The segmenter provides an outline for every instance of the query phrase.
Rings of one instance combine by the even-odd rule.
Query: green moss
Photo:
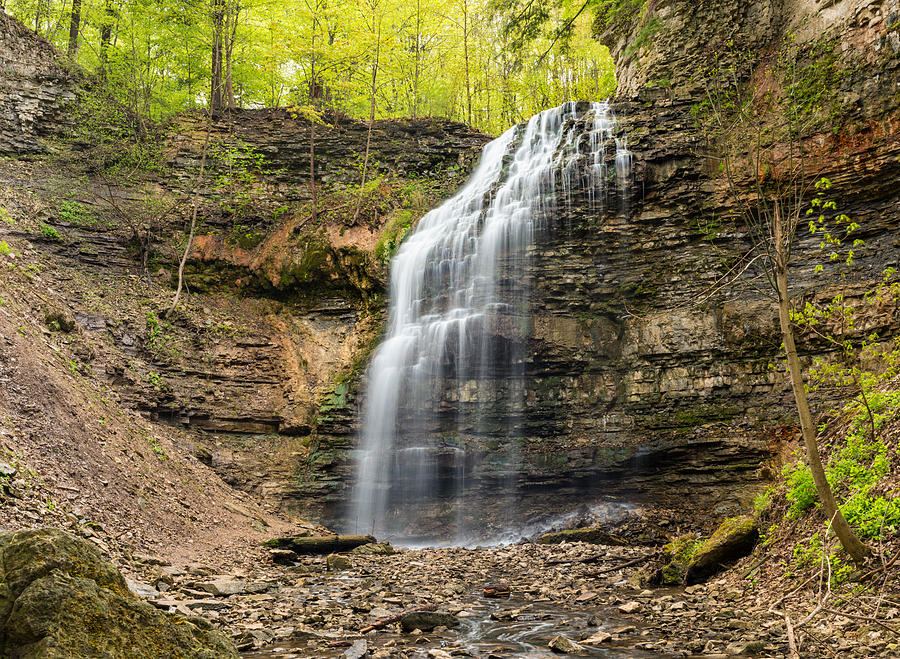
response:
[[[692,535],[682,535],[663,547],[663,564],[660,572],[662,585],[679,585],[683,582],[688,565],[703,541]]]
[[[663,25],[659,18],[654,16],[647,21],[641,28],[633,42],[631,42],[624,52],[625,57],[629,57],[639,50],[651,44],[653,35],[661,29]]]
[[[833,122],[837,120],[840,109],[840,86],[846,74],[840,59],[840,38],[827,36],[814,42],[799,53],[795,53],[788,48],[780,60],[780,67],[786,90],[786,101],[789,105],[789,110],[796,113],[801,121],[807,121],[815,124],[827,121]]]
[[[389,262],[396,252],[402,242],[409,234],[412,228],[414,220],[412,210],[402,210],[393,214],[385,225],[382,230],[374,251],[376,258],[385,263]]]

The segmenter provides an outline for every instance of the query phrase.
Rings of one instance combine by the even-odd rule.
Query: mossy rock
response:
[[[684,581],[688,566],[701,543],[697,537],[691,534],[680,536],[663,547],[663,564],[660,571],[660,582],[664,585],[681,585]]]
[[[687,567],[685,575],[685,584],[690,585],[704,581],[737,560],[750,553],[759,536],[759,532],[756,520],[751,516],[740,516],[727,519],[719,527],[694,553]]]
[[[563,542],[582,542],[594,544],[617,546],[623,546],[628,543],[599,527],[589,527],[580,529],[573,529],[543,534],[537,541],[538,544],[559,544]]]
[[[628,581],[637,587],[644,588],[655,586],[679,586],[683,584],[688,565],[701,542],[695,535],[687,534],[678,537],[664,546],[660,554],[629,577]]]
[[[91,543],[59,530],[41,529],[0,533],[0,645],[8,655],[30,659],[42,658],[97,657],[148,659],[160,657],[210,659],[238,657],[230,641],[205,622],[163,612],[131,594],[121,575]]]
[[[53,331],[65,333],[71,333],[76,328],[76,321],[71,315],[63,311],[55,310],[46,313],[44,320],[46,326]]]

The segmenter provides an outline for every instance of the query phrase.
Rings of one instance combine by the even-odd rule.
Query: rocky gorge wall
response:
[[[377,122],[373,132],[373,165],[378,175],[355,212],[366,125],[339,117],[316,129],[320,216],[309,219],[309,124],[287,111],[238,111],[211,124],[212,174],[201,188],[200,227],[186,267],[186,307],[166,320],[156,314],[169,305],[207,126],[201,116],[183,116],[167,130],[164,173],[115,194],[137,212],[146,193],[180,201],[156,230],[149,272],[144,274],[128,231],[61,212],[59,189],[101,221],[114,218],[101,184],[77,185],[51,161],[43,171],[54,183],[31,214],[59,229],[62,241],[43,238],[35,227],[15,229],[47,257],[68,295],[79,335],[88,345],[76,356],[128,404],[155,420],[180,426],[191,449],[232,483],[284,509],[332,522],[341,514],[349,486],[366,358],[382,330],[386,277],[377,245],[459,186],[487,138],[451,121]],[[765,479],[769,461],[793,435],[789,386],[781,371],[771,369],[779,344],[774,306],[749,280],[709,296],[710,288],[750,243],[739,226],[726,224],[712,234],[707,228],[734,210],[696,121],[695,105],[703,99],[703,82],[688,75],[715,46],[699,47],[704,34],[718,34],[729,14],[716,3],[651,2],[662,17],[651,47],[625,52],[642,27],[623,22],[612,49],[619,65],[621,92],[613,106],[636,162],[627,197],[613,196],[602,214],[580,199],[536,246],[521,470],[515,477],[519,495],[540,518],[604,497],[715,514],[744,502]],[[828,125],[811,141],[820,171],[833,180],[838,206],[861,225],[865,244],[845,291],[859,297],[887,265],[898,265],[898,213],[897,24],[887,3],[872,3],[871,17],[837,24],[839,83],[828,105],[837,109],[837,131]],[[797,6],[813,7],[813,18],[862,3],[730,3],[734,35],[749,34],[760,51],[784,32],[751,27],[794,24]],[[819,258],[808,241],[796,262],[795,296],[824,296],[828,279],[812,275]],[[246,183],[217,185],[235,179],[231,152],[263,159]],[[890,335],[897,330],[894,309],[873,310],[862,329]],[[44,180],[26,164],[10,162],[4,181]],[[463,440],[487,454],[496,447],[496,438],[471,431]],[[449,400],[443,413],[450,418],[464,401]],[[0,124],[4,136],[18,130],[7,116]],[[826,349],[806,336],[805,352]],[[39,89],[39,75],[21,85]],[[39,130],[56,131],[52,118]]]
[[[45,150],[44,138],[57,134],[69,122],[66,111],[75,97],[75,74],[66,65],[63,58],[51,44],[0,10],[0,73],[0,155],[37,153]]]
[[[513,483],[523,507],[547,517],[611,495],[620,500],[720,512],[746,504],[768,475],[773,457],[796,449],[791,390],[776,357],[781,343],[774,302],[758,284],[759,271],[752,269],[726,289],[716,285],[753,245],[740,223],[724,221],[737,215],[714,151],[699,128],[696,108],[705,101],[710,65],[732,56],[756,62],[738,75],[757,76],[773,71],[789,33],[796,48],[798,73],[815,96],[820,129],[806,140],[812,169],[832,180],[837,206],[861,226],[862,252],[845,280],[830,266],[822,276],[814,273],[823,258],[814,239],[802,234],[792,269],[794,301],[827,299],[839,290],[857,304],[886,269],[898,265],[898,115],[900,50],[896,2],[807,2],[697,3],[660,1],[643,4],[649,12],[617,24],[604,36],[618,62],[620,90],[614,107],[636,164],[628,195],[611,199],[607,212],[596,212],[585,198],[555,219],[560,229],[541,238],[534,252],[532,316],[526,372],[527,403],[519,443],[522,465]],[[313,470],[297,495],[329,492],[324,514],[330,522],[340,516],[352,471],[345,452],[352,447],[358,427],[353,407],[318,428],[320,475]],[[488,455],[504,447],[505,427],[486,424],[487,431],[472,428],[448,439],[447,465],[454,444],[463,443],[469,453]],[[898,332],[895,307],[867,310],[855,336],[874,331],[887,340]],[[469,401],[456,399],[452,385],[433,432],[447,432]],[[498,493],[511,485],[508,474],[487,472],[481,507],[499,506]],[[808,361],[833,349],[807,335],[802,345]],[[445,508],[434,508],[436,532]],[[652,37],[640,39],[648,23]],[[828,393],[818,400],[824,410]]]

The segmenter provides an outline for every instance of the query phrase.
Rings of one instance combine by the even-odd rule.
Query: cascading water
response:
[[[632,163],[624,138],[615,138],[616,122],[607,103],[569,103],[534,116],[523,126],[514,127],[486,146],[479,164],[466,185],[453,197],[424,217],[391,262],[390,308],[387,332],[367,371],[362,429],[347,529],[393,539],[468,542],[494,536],[514,521],[521,427],[525,413],[525,340],[528,329],[529,263],[536,236],[553,227],[559,202],[570,204],[575,193],[585,193],[592,207],[605,207],[610,180],[626,187]]]

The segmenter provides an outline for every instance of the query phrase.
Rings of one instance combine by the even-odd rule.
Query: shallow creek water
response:
[[[509,599],[486,599],[478,588],[474,588],[461,598],[466,608],[459,613],[460,626],[445,631],[407,634],[398,633],[396,625],[366,635],[370,657],[380,650],[390,650],[390,657],[428,658],[430,650],[440,649],[453,656],[494,658],[525,658],[532,659],[569,656],[549,649],[548,642],[559,634],[575,641],[603,630],[617,638],[624,634],[624,639],[597,646],[584,645],[578,656],[606,657],[611,659],[665,657],[671,654],[645,650],[635,646],[660,639],[655,633],[641,629],[639,620],[622,618],[612,607],[593,607],[588,604],[575,607],[552,601],[527,601],[514,593]],[[311,657],[342,658],[347,647],[328,648],[326,643],[344,640],[350,642],[359,638],[358,634],[347,633],[343,636],[325,632],[321,638],[279,642],[268,647],[243,654],[247,659],[295,659]],[[342,606],[353,606],[354,600],[345,598],[345,593],[367,581],[360,577],[323,575],[319,580],[307,582],[311,596]]]

